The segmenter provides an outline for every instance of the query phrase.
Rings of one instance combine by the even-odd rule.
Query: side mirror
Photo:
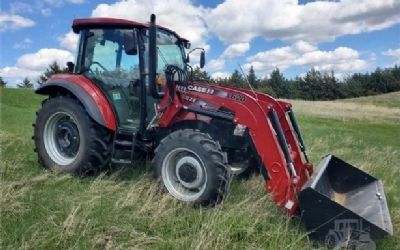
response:
[[[185,48],[186,49],[190,49],[191,45],[191,43],[187,41],[186,40],[183,44]]]
[[[129,33],[125,33],[123,36],[123,42],[125,53],[128,55],[137,55],[138,53],[138,51],[137,46],[138,48],[136,33],[134,30],[133,32]]]
[[[203,51],[201,51],[200,56],[200,68],[203,68],[205,64],[205,52]]]

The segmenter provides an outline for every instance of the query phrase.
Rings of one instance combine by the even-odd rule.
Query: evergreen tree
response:
[[[313,68],[313,69],[307,72],[305,77],[304,78],[303,89],[303,93],[307,98],[309,100],[319,100],[323,95],[323,82],[321,72]]]
[[[65,71],[65,70],[60,68],[60,67],[56,61],[55,61],[51,64],[50,64],[43,74],[40,75],[38,80],[37,81],[37,82],[40,86],[46,82],[52,75],[60,73],[64,73]]]
[[[199,67],[197,66],[193,71],[193,76],[192,74],[193,80],[196,80],[205,81],[209,82],[211,79],[211,78],[208,73],[204,70],[203,70]]]
[[[288,97],[287,92],[288,92],[287,87],[287,81],[284,77],[282,73],[280,71],[278,67],[271,72],[270,78],[268,82],[275,94],[277,98]]]
[[[322,86],[321,91],[318,95],[318,99],[321,100],[332,100],[340,98],[344,98],[346,96],[343,94],[343,90],[340,87],[333,71],[329,72],[331,73],[324,73],[322,77]]]
[[[391,71],[393,76],[396,80],[396,81],[400,81],[400,66],[396,65],[395,65]]]
[[[21,83],[17,84],[17,87],[20,88],[33,88],[33,83],[31,83],[31,82],[26,76],[23,81]]]
[[[256,76],[252,65],[249,70],[248,79],[248,80],[250,84],[253,88],[257,88],[258,86],[259,81]]]
[[[366,86],[365,81],[366,83],[365,75],[364,75],[360,73],[356,73],[345,79],[344,80],[342,84],[342,87],[346,97],[350,98],[355,97],[366,95],[365,86]]]
[[[7,82],[3,80],[3,79],[0,75],[0,88],[2,88],[6,86],[7,84]]]
[[[212,79],[211,82],[217,85],[222,86],[228,86],[230,85],[229,78],[225,77],[226,78],[222,78]]]
[[[247,86],[247,84],[241,73],[237,70],[235,70],[232,74],[229,79],[229,84],[232,86],[236,87],[240,87],[242,88]]]
[[[264,79],[259,80],[258,86],[257,87],[257,91],[259,91],[275,97],[276,97],[276,94],[272,88],[267,77],[262,78]]]

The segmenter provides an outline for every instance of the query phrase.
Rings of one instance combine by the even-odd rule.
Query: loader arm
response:
[[[267,173],[265,186],[268,192],[272,193],[273,198],[278,205],[288,210],[289,214],[294,214],[297,207],[297,194],[312,172],[312,165],[303,161],[299,145],[294,135],[292,127],[287,118],[286,113],[290,110],[290,104],[280,102],[266,95],[254,93],[237,89],[198,83],[176,86],[177,94],[173,95],[173,101],[166,97],[160,102],[159,109],[162,113],[158,126],[167,128],[178,121],[185,114],[196,113],[202,116],[209,116],[214,119],[230,119],[234,125],[243,125],[248,129],[248,134]],[[223,113],[218,110],[222,109],[232,112],[232,117],[223,117]],[[166,88],[165,96],[170,97],[168,91],[175,88]]]

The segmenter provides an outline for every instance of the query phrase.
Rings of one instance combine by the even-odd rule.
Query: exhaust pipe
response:
[[[158,99],[162,98],[162,94],[161,96],[157,91],[156,86],[156,81],[157,59],[157,31],[156,20],[156,16],[155,14],[151,14],[149,28],[149,54],[148,52],[149,75],[148,80],[149,78],[149,89],[150,93],[154,98]]]
[[[317,170],[305,185],[299,195],[299,205],[306,228],[310,233],[310,237],[316,240],[324,240],[328,247],[336,247],[345,241],[352,240],[354,244],[363,240],[359,239],[368,236],[371,241],[393,234],[393,229],[385,195],[382,181],[377,179],[355,167],[332,155],[328,155],[322,159]]]

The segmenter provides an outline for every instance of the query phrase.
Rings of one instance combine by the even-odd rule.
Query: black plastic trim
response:
[[[295,116],[293,110],[290,109],[287,113],[288,113],[289,117],[293,127],[295,133],[300,146],[300,148],[303,154],[306,161],[309,162],[308,156],[307,156],[305,144],[301,133]]]

